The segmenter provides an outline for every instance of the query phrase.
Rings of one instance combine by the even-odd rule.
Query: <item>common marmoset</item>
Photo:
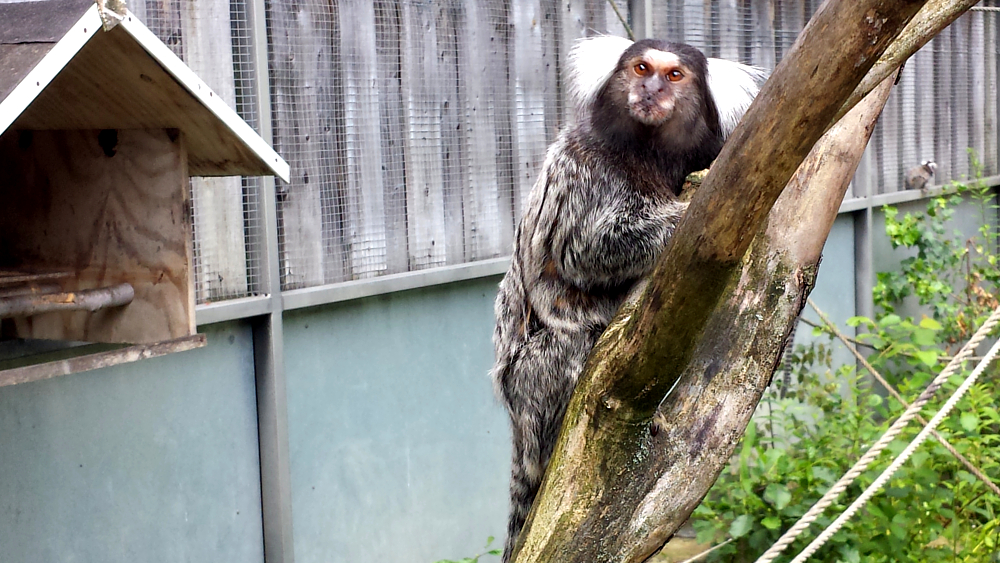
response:
[[[762,70],[719,59],[707,59],[699,50],[688,45],[657,40],[632,41],[608,36],[580,40],[570,52],[567,79],[575,116],[549,148],[540,175],[532,189],[515,237],[512,265],[500,284],[495,306],[497,323],[494,335],[496,362],[491,374],[497,396],[508,411],[512,425],[513,449],[509,520],[503,561],[507,562],[540,485],[572,393],[592,347],[633,287],[649,274],[687,205],[676,200],[687,174],[709,166],[759,90],[764,74]]]
[[[931,178],[936,172],[937,166],[936,162],[924,160],[920,165],[914,167],[908,171],[905,176],[905,188],[909,190],[918,190],[927,187]]]

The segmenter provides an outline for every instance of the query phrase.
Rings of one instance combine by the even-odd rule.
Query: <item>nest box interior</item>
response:
[[[275,175],[287,180],[288,164],[139,21],[129,14],[114,29],[103,31],[97,6],[86,0],[53,0],[0,4],[0,218],[0,386],[203,345],[204,338],[196,334],[192,252],[192,215],[188,176]],[[80,343],[108,343],[97,357],[65,353],[66,348],[78,349]],[[50,341],[59,341],[57,367],[43,360],[54,353]]]

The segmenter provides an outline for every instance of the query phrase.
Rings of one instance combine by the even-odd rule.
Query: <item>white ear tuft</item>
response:
[[[607,82],[613,73],[622,54],[634,43],[626,38],[614,36],[596,36],[578,40],[569,52],[566,74],[569,96],[578,111],[591,105],[599,92]]]
[[[765,69],[746,65],[722,59],[708,58],[708,85],[717,107],[723,134],[723,138],[728,138],[735,128],[759,91],[768,74]]]

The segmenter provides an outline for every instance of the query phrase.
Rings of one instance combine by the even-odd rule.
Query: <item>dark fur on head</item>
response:
[[[724,141],[717,110],[707,83],[708,65],[706,57],[697,49],[688,45],[651,39],[633,43],[621,56],[611,77],[597,95],[589,115],[588,134],[601,139],[612,152],[636,156],[642,161],[655,163],[657,168],[664,172],[674,193],[679,194],[684,178],[691,172],[707,168],[720,151]],[[669,93],[675,100],[674,111],[665,123],[654,125],[644,123],[630,113],[629,92],[636,80],[630,73],[629,65],[651,50],[675,54],[683,66],[691,71],[688,84],[683,88],[673,88]]]

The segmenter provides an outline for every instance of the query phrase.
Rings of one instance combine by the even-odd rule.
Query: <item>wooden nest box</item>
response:
[[[182,340],[189,348],[205,341],[196,335],[192,262],[192,220],[188,176],[276,175],[287,180],[289,166],[221,99],[139,21],[128,12],[118,26],[104,32],[98,8],[88,0],[51,0],[0,4],[0,342],[38,339],[83,342],[150,344]]]

